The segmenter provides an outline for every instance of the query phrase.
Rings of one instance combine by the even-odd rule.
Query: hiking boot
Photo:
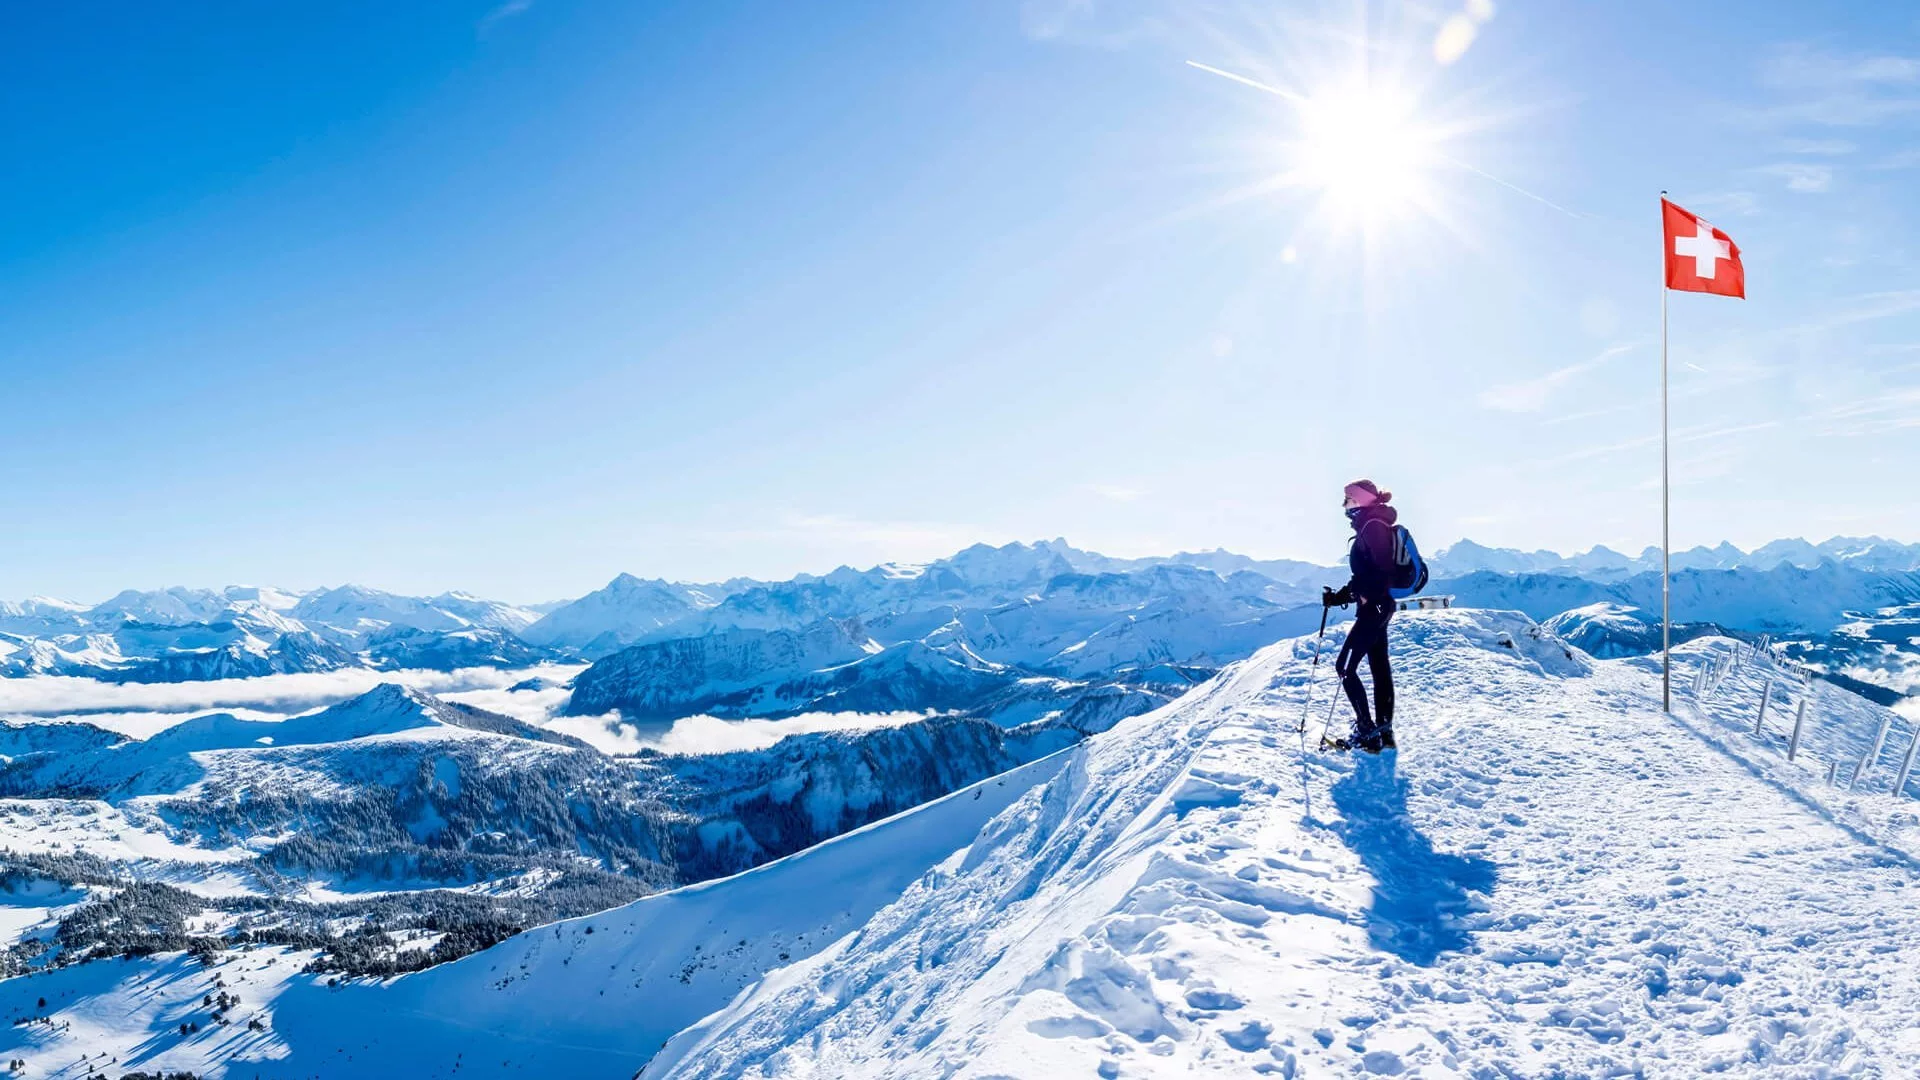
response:
[[[1397,745],[1393,731],[1390,727],[1382,729],[1379,733],[1379,743],[1381,748],[1389,750],[1397,749]]]

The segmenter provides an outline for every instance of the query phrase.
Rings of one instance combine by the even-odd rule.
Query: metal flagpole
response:
[[[1662,603],[1663,710],[1671,713],[1670,598],[1670,466],[1668,400],[1668,363],[1667,318],[1668,292],[1665,267],[1667,256],[1665,250],[1664,204],[1667,193],[1664,189],[1661,193],[1663,221],[1662,225],[1661,340],[1662,494]]]

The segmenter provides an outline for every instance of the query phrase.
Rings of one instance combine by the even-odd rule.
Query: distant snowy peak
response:
[[[48,597],[35,596],[22,601],[12,601],[0,600],[0,617],[42,617],[76,615],[87,610],[86,605]]]
[[[517,632],[533,624],[539,617],[532,612],[496,601],[483,600],[463,593],[448,593],[432,598],[407,597],[354,585],[319,590],[303,597],[290,613],[302,622],[350,634],[365,634],[395,626],[434,631],[453,631],[475,626]]]
[[[715,588],[645,579],[623,572],[601,589],[559,607],[518,631],[522,638],[534,644],[576,649],[591,656],[608,654],[716,606]]]
[[[1672,570],[1771,570],[1784,565],[1810,569],[1827,562],[1875,572],[1900,572],[1920,569],[1920,544],[1904,544],[1878,537],[1836,537],[1819,544],[1796,538],[1772,541],[1748,553],[1727,541],[1711,547],[1699,546],[1672,553]],[[1466,539],[1435,553],[1429,561],[1436,576],[1457,577],[1479,572],[1514,574],[1556,573],[1605,578],[1660,571],[1662,563],[1660,548],[1648,547],[1632,558],[1601,545],[1569,557],[1545,550],[1527,552],[1509,548],[1490,548]]]
[[[1528,552],[1510,548],[1488,548],[1469,539],[1462,540],[1435,553],[1430,560],[1432,569],[1448,576],[1484,571],[1500,573],[1519,573],[1542,572],[1567,568],[1568,560],[1553,552],[1544,550]]]
[[[930,570],[950,572],[970,586],[1009,588],[1028,586],[1038,587],[1063,574],[1074,572],[1074,566],[1064,553],[1046,542],[1031,545],[1015,542],[997,548],[984,544],[977,544],[930,565]]]
[[[1672,610],[1675,622],[1700,622],[1752,633],[1824,633],[1850,620],[1856,613],[1868,613],[1920,603],[1920,572],[1887,572],[1828,561],[1807,569],[1783,563],[1767,570],[1676,569],[1671,586]],[[1593,604],[1612,604],[1654,613],[1661,609],[1661,574],[1648,571],[1613,580],[1600,580],[1559,572],[1510,574],[1482,571],[1446,580],[1440,587],[1458,598],[1460,605],[1520,611],[1541,620]]]
[[[215,590],[173,587],[165,589],[148,591],[126,590],[90,609],[88,613],[91,622],[100,623],[116,620],[127,620],[164,625],[214,621],[230,610],[230,602],[223,593]]]

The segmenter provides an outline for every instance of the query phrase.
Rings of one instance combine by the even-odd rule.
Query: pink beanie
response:
[[[1391,492],[1380,490],[1371,479],[1361,479],[1346,485],[1344,490],[1346,505],[1361,507],[1391,502]]]

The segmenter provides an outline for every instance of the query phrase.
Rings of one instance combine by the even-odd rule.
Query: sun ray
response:
[[[1496,205],[1517,195],[1531,207],[1583,221],[1592,217],[1507,177],[1499,132],[1554,105],[1516,89],[1514,70],[1492,73],[1493,81],[1465,78],[1461,60],[1471,41],[1442,53],[1434,41],[1439,22],[1416,9],[1328,0],[1316,10],[1274,15],[1243,9],[1237,19],[1198,21],[1200,57],[1186,60],[1187,66],[1253,92],[1242,106],[1249,124],[1221,163],[1249,173],[1179,213],[1181,218],[1252,204],[1260,210],[1247,220],[1269,219],[1277,226],[1271,242],[1297,252],[1296,262],[1313,267],[1313,286],[1330,290],[1355,281],[1367,296],[1464,252],[1486,257],[1498,241],[1487,217],[1506,213]]]

